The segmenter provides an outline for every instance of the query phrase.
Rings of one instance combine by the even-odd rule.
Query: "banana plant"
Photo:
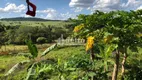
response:
[[[73,73],[76,69],[77,68],[68,67],[68,63],[67,62],[61,63],[64,62],[60,60],[62,59],[58,59],[58,62],[56,67],[55,67],[58,73],[58,76],[59,80],[67,80],[67,78],[72,71]]]
[[[37,63],[38,62],[33,62],[33,64],[31,64],[30,68],[29,66],[29,70],[27,76],[25,80],[30,80],[30,78],[33,74],[34,75],[38,73],[42,73],[41,72],[48,69],[48,67],[44,66],[41,70],[37,72],[33,72],[34,70],[34,68]],[[38,56],[38,51],[36,46],[29,40],[25,42],[27,43],[25,44],[27,44],[33,59],[37,58]],[[57,46],[55,45],[57,44],[55,44],[51,46],[45,50],[42,54],[40,58],[44,56],[48,53]]]
[[[108,68],[108,63],[113,63],[111,64],[115,63],[111,60],[110,61],[110,57],[114,54],[113,53],[117,48],[119,46],[115,45],[110,44],[112,45],[110,45],[109,43],[108,45],[104,45],[104,48],[100,46],[99,47],[100,51],[100,55],[98,56],[101,56],[103,59],[105,67],[106,65],[105,69],[107,72]]]
[[[36,45],[35,47],[35,43],[34,45],[31,40],[27,40],[25,41],[31,54],[33,59],[37,57],[38,55],[38,51]]]
[[[30,63],[30,66],[28,68],[28,73],[26,78],[24,79],[26,80],[30,80],[30,78],[33,74],[34,75],[35,72],[33,72],[34,70],[34,68],[38,62],[37,63],[36,59],[38,56],[38,50],[35,44],[33,44],[31,40],[26,40],[25,43],[27,44],[29,51],[31,54],[31,58],[28,59],[30,60],[25,60],[18,63],[11,68],[5,75],[6,77],[13,73],[15,72],[13,71],[15,71],[25,64]],[[48,48],[43,52],[41,57],[44,56],[49,52],[56,47],[56,44],[52,45],[52,46]]]

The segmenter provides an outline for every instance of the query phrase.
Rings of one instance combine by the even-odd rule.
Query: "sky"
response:
[[[142,9],[142,0],[30,0],[30,2],[31,2],[37,6],[36,16],[35,17],[47,19],[58,20],[65,20],[69,18],[76,18],[77,15],[82,14],[91,14],[96,11],[94,10],[99,10],[105,12],[113,11],[118,10],[124,10],[128,11],[131,10],[135,10]],[[31,16],[26,15],[27,7],[26,0],[0,0],[0,18],[4,18],[21,17],[29,17]]]

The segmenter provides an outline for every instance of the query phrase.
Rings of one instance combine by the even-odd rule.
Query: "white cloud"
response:
[[[74,7],[73,11],[74,9],[74,12],[80,12],[84,9],[82,8],[87,8],[91,6],[91,4],[92,6],[95,0],[71,0],[71,2],[69,4],[70,7]]]
[[[120,0],[96,0],[93,7],[93,10],[97,10],[106,11],[114,10],[118,10],[120,6]]]
[[[3,17],[0,17],[1,20]]]
[[[46,19],[57,20],[67,20],[69,18],[75,18],[77,16],[75,14],[71,14],[68,12],[66,13],[58,13],[50,14],[52,13],[47,14]]]
[[[138,10],[142,9],[142,4],[141,6],[136,9]]]
[[[65,20],[69,18],[75,18],[77,16],[74,14],[70,14],[69,12],[65,13],[60,13],[56,10],[51,8],[49,8],[45,10],[39,10],[38,9],[37,14],[40,14],[40,17],[45,19],[58,20]],[[41,15],[42,15],[42,16],[41,17]],[[44,16],[45,15],[47,16]]]
[[[80,7],[76,7],[78,8],[73,8],[72,10],[77,13],[78,12],[80,12],[84,9]]]
[[[77,17],[76,14],[72,14],[68,12],[66,13],[62,13],[60,14],[60,18],[63,20],[67,20],[69,18],[76,18]]]
[[[19,13],[25,10],[26,8],[27,7],[23,4],[22,4],[18,6],[15,5],[17,4],[11,3],[7,3],[5,7],[4,8],[0,8],[0,12],[12,12]]]
[[[21,14],[20,17],[27,17],[25,18],[29,17],[33,17],[25,14]]]
[[[32,16],[26,15],[23,16],[26,17],[30,17]]]
[[[69,4],[70,7],[80,7],[87,8],[91,6],[93,4],[94,0],[71,0],[71,2]]]
[[[53,19],[51,20],[57,19],[57,15],[58,13],[55,9],[49,8],[45,10],[38,10],[37,13],[42,14],[47,14],[45,15],[47,16],[42,18],[49,19]]]
[[[134,10],[139,9],[139,8],[142,4],[142,0],[126,0],[128,1],[124,0],[126,1],[122,0],[71,0],[70,4],[69,5],[70,7],[79,8],[77,7],[82,8],[87,8],[87,10],[91,10],[91,12],[95,12],[93,11],[98,10],[106,12],[114,10]],[[77,10],[76,8],[74,11]]]
[[[46,17],[45,16],[46,19],[57,20],[58,19],[57,14],[58,13],[48,13]]]
[[[139,7],[142,3],[142,0],[128,0],[127,3],[124,3],[120,6],[124,9],[135,9]]]
[[[41,14],[40,17],[41,18],[43,18],[45,16]]]
[[[47,8],[46,10],[38,10],[37,13],[56,13],[56,10],[55,10],[51,8]]]
[[[119,10],[134,10],[138,8],[142,3],[142,0],[128,0],[127,2],[123,2],[120,0],[96,0],[92,9],[92,11],[98,10],[108,12],[106,11]]]

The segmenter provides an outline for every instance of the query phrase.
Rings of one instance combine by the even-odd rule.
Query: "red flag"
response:
[[[27,10],[26,14],[34,17],[36,13],[36,6],[32,3],[28,1],[30,0],[26,0],[28,8],[28,12]],[[31,12],[30,7],[31,6],[33,10]]]

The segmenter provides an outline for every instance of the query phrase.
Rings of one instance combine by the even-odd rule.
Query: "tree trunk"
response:
[[[115,61],[114,68],[112,76],[112,80],[117,80],[118,71],[119,65],[119,60],[120,56],[119,55],[119,51],[117,51]]]
[[[91,49],[90,60],[93,62],[95,58],[95,56],[93,48]],[[93,76],[92,75],[91,80],[96,80],[95,76]]]
[[[94,52],[92,47],[91,51],[90,58],[92,61],[96,58],[95,57]]]
[[[121,74],[123,80],[125,78],[123,78],[125,71],[125,64],[127,57],[127,48],[125,48],[124,52],[125,50],[122,62],[122,67]]]

